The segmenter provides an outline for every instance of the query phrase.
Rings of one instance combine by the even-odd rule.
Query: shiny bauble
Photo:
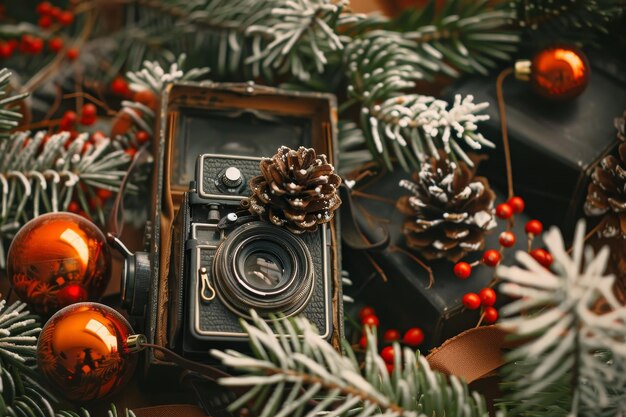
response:
[[[7,273],[14,291],[22,301],[26,302],[32,311],[44,316],[49,316],[65,306],[78,302],[98,300],[102,295],[110,278],[110,253],[104,234],[89,220],[72,213],[60,212],[41,215],[25,224],[18,232],[12,241],[7,258]]]
[[[132,376],[137,363],[137,353],[130,353],[126,342],[129,335],[133,335],[133,330],[124,317],[110,307],[98,303],[86,302],[71,305],[60,310],[50,318],[43,328],[39,337],[37,349],[38,370],[70,401],[84,403],[105,397],[115,392],[124,386]]]
[[[573,47],[561,46],[556,46],[541,50],[532,59],[530,79],[535,93],[545,98],[553,100],[566,100],[571,99],[581,94],[587,86],[589,81],[590,65],[585,55],[579,50]]]

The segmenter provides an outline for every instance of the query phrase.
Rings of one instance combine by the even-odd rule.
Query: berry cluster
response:
[[[397,329],[388,329],[383,333],[382,342],[387,345],[381,349],[381,356],[386,363],[387,369],[390,373],[393,371],[394,351],[392,344],[396,342],[401,343],[407,346],[417,347],[423,343],[424,339],[424,332],[418,327],[414,327],[405,331],[403,337]],[[365,328],[370,327],[379,328],[380,321],[372,307],[366,306],[360,310],[359,315],[361,322],[363,332],[358,345],[364,350],[367,346],[367,338],[365,334]]]
[[[470,292],[465,294],[462,299],[463,305],[468,309],[475,310],[482,306],[483,309],[481,317],[485,322],[490,324],[496,322],[498,318],[498,310],[494,307],[497,298],[496,293],[491,287],[485,287],[478,294]]]
[[[59,53],[64,49],[65,45],[63,38],[59,36],[55,36],[61,29],[71,26],[76,18],[72,10],[64,10],[51,4],[50,2],[45,1],[37,4],[36,11],[39,16],[37,23],[43,32],[35,34],[24,34],[19,38],[13,38],[0,41],[0,59],[6,59],[10,58],[17,52],[27,55],[39,55],[44,51],[47,41],[47,49],[52,53]],[[66,49],[66,57],[70,60],[75,60],[79,55],[79,50],[74,47]]]
[[[489,249],[484,252],[482,258],[472,263],[462,261],[454,265],[453,272],[456,277],[464,280],[469,278],[473,269],[481,264],[491,267],[495,267],[501,262],[503,250],[514,246],[516,242],[516,235],[511,231],[513,216],[524,211],[525,203],[521,197],[514,196],[505,203],[499,204],[496,208],[496,216],[501,219],[509,221],[507,229],[500,234],[499,239],[500,249]],[[470,292],[465,294],[462,298],[463,305],[470,310],[476,310],[482,306],[481,322],[492,323],[496,322],[498,318],[498,312],[494,306],[496,299],[496,293],[491,287],[497,283],[496,278],[489,286],[481,290],[478,294]],[[528,237],[528,250],[531,256],[544,267],[549,268],[552,263],[552,255],[542,248],[532,249],[532,240],[543,232],[543,224],[538,220],[529,220],[524,227]]]

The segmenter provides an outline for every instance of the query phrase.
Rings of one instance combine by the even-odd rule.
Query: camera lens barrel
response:
[[[315,277],[311,255],[303,240],[285,230],[263,222],[255,221],[238,226],[218,248],[213,261],[213,274],[217,293],[224,305],[238,315],[249,316],[249,309],[254,309],[261,315],[280,312],[288,316],[295,314],[302,310],[310,298],[313,291]]]
[[[149,254],[146,252],[137,252],[126,259],[125,268],[122,279],[122,303],[131,316],[143,316],[148,302],[150,284],[151,280],[150,273],[150,265]]]

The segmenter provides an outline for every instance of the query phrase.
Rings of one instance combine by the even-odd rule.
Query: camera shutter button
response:
[[[225,170],[220,179],[225,186],[229,188],[234,188],[239,186],[243,183],[243,178],[241,172],[238,168],[234,167],[230,167]]]

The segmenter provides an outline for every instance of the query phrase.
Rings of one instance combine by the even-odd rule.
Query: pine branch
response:
[[[11,110],[15,103],[23,99],[29,95],[27,93],[17,94],[19,95],[8,96],[7,90],[9,86],[9,82],[12,75],[10,71],[5,68],[0,70],[0,140],[8,138],[11,130],[17,127],[22,117],[21,113]]]
[[[307,415],[345,416],[357,414],[362,417],[377,416],[487,416],[484,399],[476,393],[469,393],[468,387],[453,376],[448,379],[443,375],[432,371],[426,360],[409,349],[402,350],[397,343],[394,347],[396,354],[393,373],[389,373],[383,360],[378,354],[374,332],[368,329],[368,347],[363,374],[350,348],[346,343],[346,355],[342,356],[320,337],[309,322],[302,318],[273,320],[274,331],[252,310],[253,324],[241,323],[248,334],[254,357],[230,350],[224,351],[211,350],[211,354],[221,360],[224,365],[232,367],[239,371],[239,376],[221,379],[220,383],[227,386],[247,386],[252,388],[229,407],[233,411],[254,401],[258,406],[260,415],[282,417]]]
[[[44,131],[33,136],[28,132],[13,133],[10,139],[0,142],[0,188],[1,192],[0,211],[0,267],[4,267],[5,254],[4,243],[28,220],[46,212],[66,211],[72,200],[77,199],[83,211],[90,217],[104,225],[105,221],[102,209],[98,204],[94,209],[90,203],[99,188],[117,192],[122,179],[125,175],[130,159],[119,144],[108,139],[103,139],[94,144],[88,142],[89,138],[87,134],[81,134],[65,149],[70,135],[67,131],[46,138]],[[132,192],[138,189],[130,183],[126,188]]]
[[[426,6],[419,8],[410,8],[397,18],[389,19],[378,16],[361,18],[344,28],[349,35],[354,36],[375,31],[386,34],[395,33],[412,52],[429,63],[418,70],[430,76],[442,72],[453,77],[458,76],[460,72],[487,74],[489,70],[497,67],[498,62],[511,60],[520,39],[518,34],[509,28],[515,16],[511,10],[493,9],[487,1],[472,2],[457,0],[448,0],[443,8],[437,10],[438,1],[430,0]]]
[[[499,287],[501,291],[517,300],[502,308],[501,315],[508,318],[501,324],[525,342],[507,355],[507,364],[502,374],[509,392],[505,403],[513,415],[530,416],[616,416],[626,414],[626,308],[619,303],[612,291],[614,276],[604,274],[609,253],[605,246],[596,256],[590,247],[583,249],[585,226],[582,220],[577,226],[572,255],[569,255],[559,231],[553,227],[545,236],[544,240],[555,261],[554,272],[543,268],[526,252],[518,252],[516,258],[521,266],[499,267],[497,273],[506,282]]]
[[[241,78],[264,78],[271,81],[278,75],[288,74],[302,80],[308,80],[313,73],[322,73],[328,60],[326,55],[342,49],[342,44],[335,30],[335,26],[343,7],[343,3],[329,0],[304,0],[292,1],[270,0],[247,0],[235,2],[224,0],[169,1],[152,0],[138,2],[138,14],[135,9],[128,9],[128,27],[117,35],[126,58],[119,58],[113,68],[119,68],[122,61],[126,61],[130,69],[138,68],[140,63],[146,59],[159,61],[170,60],[185,51],[211,50],[212,54],[201,57],[221,77],[239,74]]]
[[[412,94],[390,98],[379,104],[361,108],[361,122],[367,138],[369,147],[374,150],[374,154],[383,160],[389,169],[394,169],[390,157],[395,156],[402,167],[408,171],[429,156],[439,157],[437,149],[442,149],[454,159],[462,158],[470,167],[473,163],[460,145],[461,141],[474,150],[496,146],[477,132],[477,123],[488,119],[488,115],[476,114],[488,106],[488,103],[474,103],[471,94],[463,98],[458,94],[451,108],[447,109],[448,103],[429,96]]]
[[[608,34],[609,23],[623,15],[625,4],[622,0],[596,0],[592,1],[582,0],[515,0],[510,2],[510,6],[517,16],[517,23],[522,28],[534,39],[539,39],[545,43],[547,39],[553,41],[562,41],[584,43],[593,43],[596,34]]]

